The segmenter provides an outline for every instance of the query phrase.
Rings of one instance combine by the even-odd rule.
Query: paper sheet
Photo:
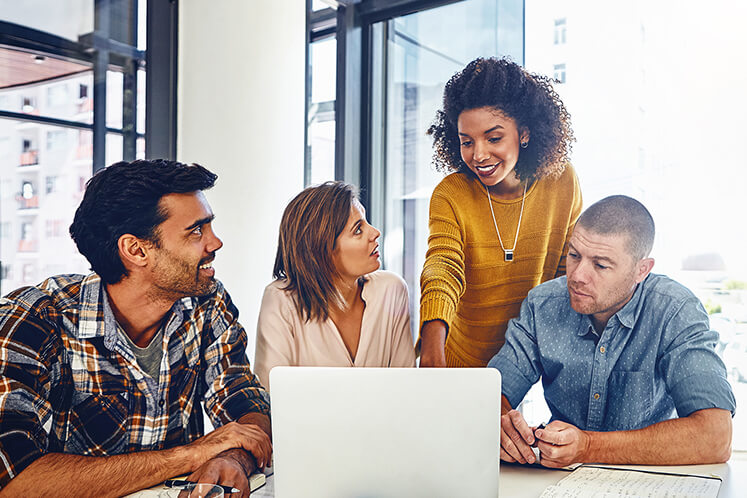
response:
[[[656,474],[631,470],[620,470],[603,468],[587,467],[582,466],[563,479],[556,485],[547,487],[540,498],[608,498],[620,496],[634,496],[644,498],[716,498],[721,483],[719,479],[674,475]]]

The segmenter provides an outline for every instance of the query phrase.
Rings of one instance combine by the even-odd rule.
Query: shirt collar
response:
[[[640,311],[639,304],[642,298],[644,284],[649,277],[648,275],[645,280],[637,285],[632,297],[621,309],[610,318],[611,321],[616,315],[619,322],[628,329],[632,329],[636,322]],[[577,336],[583,336],[594,331],[593,324],[589,315],[583,315],[582,321],[585,326],[579,327],[577,331]],[[570,302],[567,304],[570,306]]]
[[[108,300],[108,295],[105,288],[102,284],[100,276],[95,273],[91,273],[82,280],[80,292],[80,311],[78,327],[78,339],[89,339],[97,337],[103,337],[105,346],[109,349],[113,349],[117,339],[117,322]],[[172,314],[194,310],[195,305],[194,297],[185,297],[175,302],[171,309]]]
[[[610,318],[611,321],[616,315],[619,322],[628,329],[632,329],[636,322],[640,311],[639,304],[642,298],[644,284],[649,277],[647,276],[645,280],[637,285],[632,297],[621,309]],[[577,335],[583,336],[589,333],[593,333],[593,324],[589,315],[583,315],[583,322],[587,326],[578,328]]]
[[[639,305],[642,299],[643,293],[643,288],[648,277],[638,284],[630,300],[615,314],[622,325],[628,329],[632,329],[636,322],[640,311],[640,307]]]
[[[102,287],[100,277],[95,273],[91,273],[84,278],[81,282],[80,295],[80,301],[77,333],[79,339],[90,339],[96,337],[105,337],[106,329],[104,319],[104,311],[102,303]]]

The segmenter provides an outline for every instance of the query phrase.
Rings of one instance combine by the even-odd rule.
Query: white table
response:
[[[568,471],[556,470],[516,465],[502,464],[500,472],[500,497],[521,498],[538,498],[545,488],[556,483],[568,475]],[[747,496],[747,459],[743,459],[737,456],[725,464],[711,465],[641,467],[637,465],[633,468],[649,468],[656,471],[695,474],[716,474],[723,479],[719,493],[719,498],[742,498]],[[267,480],[267,484],[253,493],[251,497],[264,498],[274,498],[274,476],[270,476]]]

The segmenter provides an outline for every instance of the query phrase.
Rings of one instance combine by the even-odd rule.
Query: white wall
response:
[[[276,247],[279,221],[286,203],[303,187],[305,24],[305,0],[190,0],[179,3],[178,160],[185,162],[198,162],[220,175],[217,184],[207,195],[216,216],[215,229],[225,244],[216,257],[216,275],[225,285],[241,313],[240,320],[249,335],[249,357],[253,360],[257,315],[264,287],[270,282]]]

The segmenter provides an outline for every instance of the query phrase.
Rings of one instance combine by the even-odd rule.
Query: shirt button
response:
[[[595,393],[593,397],[594,397],[595,400],[598,400],[600,396],[599,393]]]
[[[600,349],[600,351],[602,354],[606,352],[606,350],[604,346],[601,346]]]
[[[163,407],[165,403],[164,399],[162,399],[164,398],[160,399],[158,404],[159,404],[160,407]]]

